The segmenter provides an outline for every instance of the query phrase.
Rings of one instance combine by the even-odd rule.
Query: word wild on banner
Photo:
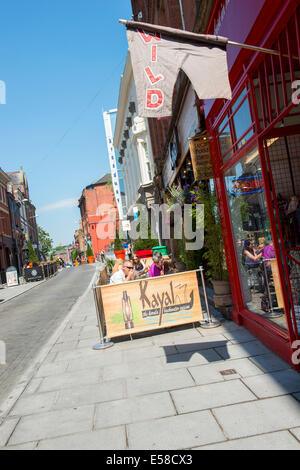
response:
[[[172,115],[172,101],[174,87],[180,70],[185,71],[200,99],[215,99],[219,98],[232,99],[232,94],[228,76],[227,54],[226,47],[228,42],[226,38],[215,36],[200,35],[170,28],[126,21],[127,34],[135,83],[137,92],[139,117],[158,118]]]

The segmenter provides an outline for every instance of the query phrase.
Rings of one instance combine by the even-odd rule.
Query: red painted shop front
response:
[[[277,2],[258,1],[252,3],[257,8],[248,36],[243,38],[238,34],[234,37],[234,20],[231,24],[232,32],[229,38],[235,41],[243,39],[246,43],[280,51],[279,56],[244,50],[229,52],[230,78],[233,89],[233,98],[231,102],[218,100],[213,103],[206,103],[208,133],[210,137],[215,180],[217,189],[224,236],[224,243],[233,296],[233,319],[250,330],[270,348],[299,370],[299,355],[295,353],[300,334],[300,112],[300,8],[295,1]],[[222,35],[222,18],[225,26],[236,0],[217,2],[207,33],[214,33],[217,27]],[[245,20],[241,8],[234,15],[240,15],[241,23]],[[249,257],[249,253],[255,255],[255,259]]]

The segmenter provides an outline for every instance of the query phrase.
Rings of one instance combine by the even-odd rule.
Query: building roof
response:
[[[101,178],[95,182],[88,186],[88,187],[92,186],[101,185],[106,185],[106,184],[111,182],[112,178],[110,173],[108,173]]]

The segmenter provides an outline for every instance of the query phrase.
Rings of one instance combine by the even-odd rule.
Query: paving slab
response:
[[[253,376],[262,375],[263,373],[260,369],[253,364],[247,357],[243,359],[237,359],[233,360],[223,361],[216,363],[206,365],[202,365],[197,367],[191,367],[188,369],[195,381],[197,385],[202,385],[216,382],[220,382],[239,379],[239,378]]]
[[[264,450],[272,451],[277,450],[300,450],[300,443],[287,431],[282,431],[253,437],[244,439],[234,440],[208,446],[204,446],[193,450],[247,450],[251,451]]]
[[[40,441],[37,450],[43,451],[46,450],[116,450],[126,450],[126,435],[125,426],[84,433],[76,434],[59,438]]]
[[[73,387],[77,387],[81,385],[91,384],[95,384],[100,382],[100,377],[102,373],[102,369],[98,369],[90,369],[77,372],[67,373],[55,376],[52,376],[44,378],[39,390],[40,393],[45,392],[59,390],[68,388]]]
[[[165,392],[135,398],[108,402],[108,403],[97,405],[96,410],[95,425],[95,429],[98,429],[125,424],[129,424],[140,421],[145,421],[175,415],[176,411],[173,404],[169,393]],[[147,424],[144,432],[147,432]]]
[[[229,439],[234,439],[268,433],[276,431],[299,427],[300,425],[300,405],[293,397],[289,396],[280,397],[265,399],[243,404],[238,404],[212,410],[214,415]]]
[[[178,370],[170,371],[165,371],[149,375],[145,375],[137,377],[133,377],[127,378],[127,392],[129,397],[132,397],[140,395],[144,395],[158,392],[167,391],[188,387],[194,386],[195,383],[190,373],[185,369]]]
[[[299,442],[300,445],[300,426],[299,428],[291,429],[290,431],[296,438]]]
[[[18,418],[14,418],[12,419],[10,418],[0,425],[0,447],[3,447],[9,439],[19,420]]]
[[[79,408],[48,412],[21,418],[14,432],[9,441],[9,445],[17,445],[29,442],[58,437],[78,432],[84,432],[92,430],[94,411],[94,406],[88,406]]]
[[[212,415],[208,410],[200,412],[182,415],[150,421],[132,424],[128,426],[128,446],[129,450],[141,450],[145,449],[150,450],[177,450],[187,449],[201,445],[224,441],[226,438]]]
[[[216,348],[216,351],[225,359],[234,359],[255,356],[268,353],[269,351],[266,346],[264,346],[260,341],[254,341],[246,342],[242,344],[228,344],[226,347],[224,346]]]
[[[265,398],[274,396],[285,395],[290,394],[296,392],[300,392],[300,374],[295,371],[289,369],[287,370],[281,371],[266,375],[266,374],[255,377],[246,378],[243,380],[249,389],[253,391],[254,394],[260,398]]]
[[[123,380],[117,378],[117,380],[106,382],[99,384],[94,384],[78,386],[60,391],[53,409],[62,409],[71,407],[75,407],[104,402],[121,399],[125,397],[125,385]]]
[[[31,395],[29,396],[25,396],[20,398],[11,412],[11,416],[20,416],[18,417],[24,416],[31,415],[48,411],[53,407],[55,401],[57,396],[57,392],[52,392],[48,393]]]
[[[265,373],[269,373],[278,371],[283,370],[290,369],[290,367],[288,363],[284,362],[281,358],[269,351],[268,352],[263,354],[257,355],[255,357],[251,357],[250,360]]]
[[[188,388],[171,392],[172,397],[174,401],[178,413],[186,413],[219,407],[226,405],[256,400],[256,398],[254,394],[250,392],[242,382],[238,380],[212,384]]]

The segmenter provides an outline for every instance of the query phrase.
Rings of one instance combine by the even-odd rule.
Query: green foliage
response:
[[[38,257],[30,241],[27,241],[28,252],[28,256],[29,262],[34,263],[39,261]]]
[[[86,256],[87,258],[90,257],[94,256],[93,250],[91,245],[89,244],[88,244],[86,252]]]
[[[74,249],[71,253],[71,257],[73,264],[78,256],[78,252],[77,249]]]
[[[120,251],[124,249],[122,242],[120,239],[119,234],[119,233],[117,230],[115,239],[114,244],[114,251]]]
[[[37,228],[39,243],[41,247],[41,251],[45,259],[47,258],[51,251],[53,247],[53,241],[50,237],[49,233],[48,233],[39,226],[37,226]]]
[[[115,264],[115,260],[107,258],[106,257],[105,264],[107,271],[111,273],[113,269]]]
[[[210,191],[205,185],[199,185],[199,187],[193,189],[191,192],[192,197],[195,204],[204,204],[204,210],[205,252],[203,256],[206,259],[209,270],[207,271],[208,277],[212,280],[227,280],[228,276],[223,241],[222,230],[219,211],[218,208],[218,201],[215,189]],[[194,217],[196,215],[196,206],[194,206],[192,212]]]
[[[148,238],[146,239],[138,238],[134,243],[133,247],[133,251],[139,251],[151,249],[154,247],[159,245],[159,242],[151,230],[150,224],[148,222]]]

